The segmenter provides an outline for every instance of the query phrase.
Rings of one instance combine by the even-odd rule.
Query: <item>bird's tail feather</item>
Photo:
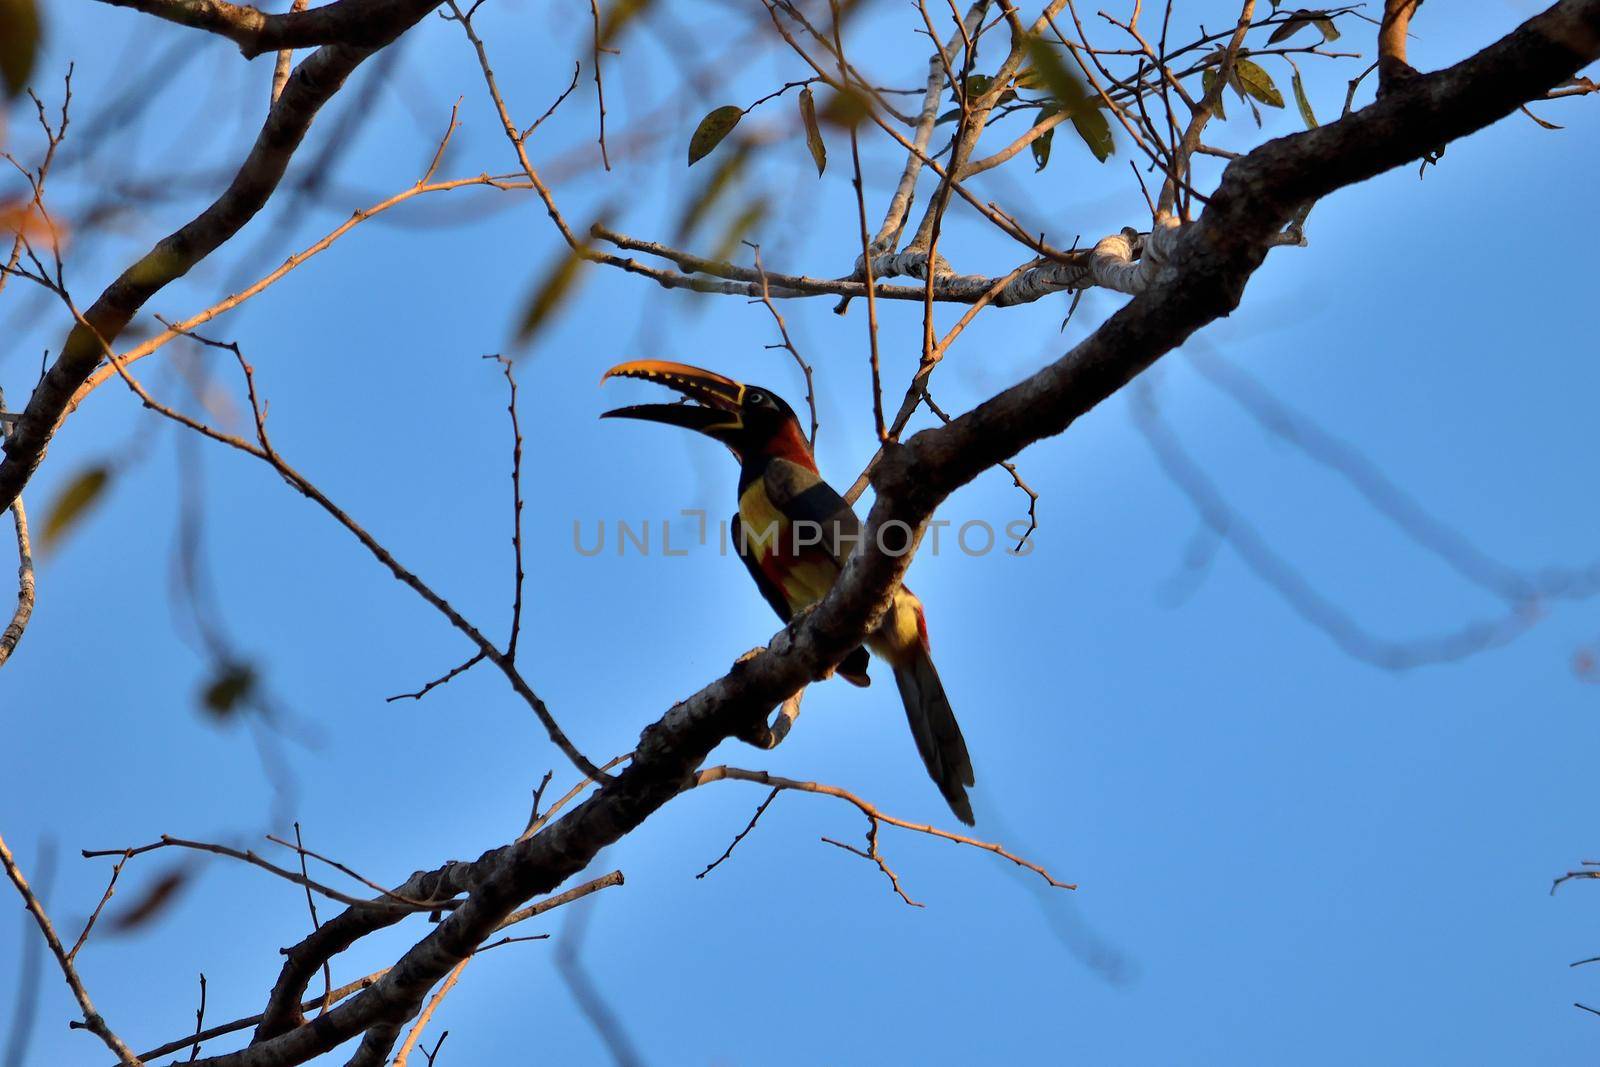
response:
[[[972,809],[964,787],[976,784],[966,744],[935,667],[925,647],[918,646],[901,662],[894,665],[894,673],[904,703],[912,733],[927,770],[956,816],[967,825],[974,825]]]

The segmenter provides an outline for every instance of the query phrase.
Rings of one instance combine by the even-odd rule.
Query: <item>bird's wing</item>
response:
[[[731,522],[731,534],[734,546],[763,597],[783,621],[788,622],[792,616],[792,611],[783,593],[764,572],[753,551],[746,545],[739,514],[735,512]]]
[[[835,538],[835,531],[843,531],[853,538],[859,528],[858,520],[846,502],[812,471],[780,459],[770,464],[762,484],[771,504],[789,520],[809,519],[822,525],[827,553],[840,568],[853,548],[854,541]],[[783,591],[763,567],[752,544],[747,546],[740,518],[736,512],[731,525],[732,538],[741,558],[763,597],[785,623],[791,619],[793,612]],[[857,647],[839,664],[838,673],[853,685],[864,687],[871,683],[867,673],[868,653],[864,647]],[[773,473],[780,466],[790,469]]]
[[[763,479],[766,494],[772,505],[792,523],[808,521],[819,524],[822,531],[821,547],[841,569],[854,548],[860,532],[859,520],[852,508],[835,490],[814,471],[788,460],[776,459],[768,463]]]

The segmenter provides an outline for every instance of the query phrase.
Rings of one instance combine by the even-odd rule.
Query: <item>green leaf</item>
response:
[[[1075,129],[1097,159],[1103,163],[1115,152],[1115,145],[1109,122],[1104,113],[1096,109],[1091,108],[1086,110],[1074,110],[1070,115],[1070,120]]]
[[[1040,38],[1034,37],[1028,41],[1028,51],[1031,63],[1030,73],[1036,76],[1069,113],[1076,106],[1087,100],[1087,93],[1081,81],[1069,70],[1056,49]],[[1023,84],[1020,76],[1017,84]]]
[[[974,74],[967,77],[964,84],[965,94],[969,100],[982,96],[988,92],[993,83],[990,76],[982,74]]]
[[[826,146],[819,127],[813,94],[807,86],[801,89],[798,105],[805,131],[807,146],[816,165],[819,177],[824,173],[827,160]]]
[[[21,93],[27,86],[38,54],[41,34],[40,18],[34,0],[0,0],[0,82],[7,97],[13,97]]]
[[[1202,72],[1202,83],[1203,95],[1210,94],[1218,79],[1218,70],[1213,66],[1206,66]],[[1226,120],[1223,98],[1223,94],[1219,92],[1212,106],[1212,111],[1218,119]]]
[[[745,113],[742,109],[731,104],[713,110],[702,119],[692,135],[688,147],[688,165],[692,165],[715,149],[737,125]]]
[[[1115,151],[1115,144],[1107,117],[1095,104],[1084,85],[1067,67],[1057,51],[1041,39],[1036,37],[1029,40],[1028,49],[1032,68],[1044,82],[1062,110],[1066,112],[1080,137],[1099,161],[1104,162]]]
[[[1041,172],[1048,165],[1055,129],[1053,127],[1036,138],[1030,145],[1036,165],[1036,173]]]
[[[80,472],[62,489],[51,504],[45,523],[41,540],[45,547],[53,546],[79,521],[87,514],[109,484],[111,469],[104,465],[94,465]]]
[[[1301,115],[1308,129],[1316,129],[1319,124],[1315,116],[1305,90],[1300,72],[1297,68],[1292,75],[1292,89]]]
[[[1264,69],[1252,61],[1243,57],[1238,57],[1235,61],[1234,73],[1244,93],[1270,107],[1279,108],[1285,107],[1285,102],[1280,92]]]
[[[950,110],[938,116],[935,123],[936,126],[959,119],[962,115],[962,111],[959,107]]]
[[[1049,161],[1055,128],[1053,127],[1034,139],[1030,145],[1036,166],[1036,173],[1044,170]],[[1059,112],[1058,106],[1051,104],[1040,109],[1033,125],[1037,126]]]
[[[1337,27],[1333,18],[1323,14],[1313,17],[1312,22],[1322,34],[1325,44],[1340,39],[1341,33]]]
[[[224,663],[202,688],[200,696],[202,707],[217,718],[226,718],[253,695],[258,677],[250,665],[242,663]]]

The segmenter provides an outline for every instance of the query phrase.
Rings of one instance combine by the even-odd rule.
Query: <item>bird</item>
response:
[[[860,522],[850,505],[822,478],[809,443],[792,408],[771,389],[742,383],[703,368],[664,360],[634,360],[611,367],[600,379],[627,378],[644,380],[673,389],[689,401],[633,405],[606,411],[601,417],[650,421],[696,431],[727,446],[739,464],[738,509],[730,523],[730,538],[763,597],[785,623],[821,600],[833,586],[860,537]],[[892,668],[916,745],[928,772],[955,816],[969,826],[975,823],[966,789],[976,783],[967,745],[929,652],[928,634],[922,602],[902,584],[877,627],[839,665],[836,672],[854,685],[867,686],[868,649]]]

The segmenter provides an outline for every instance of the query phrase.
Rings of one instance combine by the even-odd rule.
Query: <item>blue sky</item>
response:
[[[910,577],[927,606],[935,656],[975,756],[979,828],[1082,887],[1047,891],[992,856],[886,830],[884,851],[924,910],[904,907],[872,866],[817,839],[860,840],[859,815],[826,798],[782,795],[726,865],[697,881],[765,794],[730,782],[678,799],[601,860],[628,880],[596,898],[582,958],[649,1063],[963,1063],[1039,1057],[1104,1063],[1549,1061],[1593,1048],[1600,977],[1566,965],[1600,951],[1590,886],[1547,887],[1600,842],[1589,787],[1599,691],[1575,676],[1574,654],[1600,636],[1595,604],[1553,602],[1517,641],[1455,663],[1389,672],[1347,656],[1223,546],[1180,603],[1169,594],[1199,526],[1194,508],[1159,466],[1123,394],[1018,460],[1041,499],[1035,552],[919,559]],[[505,383],[482,353],[517,352],[526,445],[527,609],[520,662],[576,743],[597,759],[627,750],[641,727],[773,633],[774,619],[732,559],[574,553],[572,524],[732,512],[734,469],[714,445],[654,426],[597,422],[598,412],[646,387],[594,384],[620,358],[676,357],[775,388],[798,405],[803,391],[763,309],[598,272],[528,349],[511,345],[517,316],[558,245],[532,198],[469,189],[367,224],[210,332],[239,342],[256,367],[279,449],[470,617],[502,634],[510,611]],[[1588,563],[1600,526],[1593,486],[1595,366],[1586,233],[1600,115],[1581,99],[1542,107],[1560,133],[1515,118],[1449,150],[1439,168],[1399,170],[1317,206],[1307,248],[1275,250],[1234,315],[1204,332],[1202,343],[1366,456],[1432,514],[1495,558],[1521,569]],[[308,844],[384,882],[503,843],[523,826],[530,788],[561,759],[504,683],[481,669],[418,702],[384,703],[465,657],[463,640],[261,464],[203,446],[205,555],[231,640],[260,670],[296,738],[283,743]],[[170,596],[180,453],[172,430],[110,386],[70,420],[28,496],[34,515],[76,471],[109,459],[118,469],[107,501],[39,564],[39,607],[22,649],[0,676],[8,771],[0,780],[0,828],[30,867],[46,839],[62,854],[50,907],[75,932],[109,870],[75,853],[174,835],[258,843],[274,797],[246,723],[213,724],[195,702],[208,670]],[[1341,479],[1265,430],[1178,353],[1147,378],[1167,423],[1236,509],[1313,585],[1383,640],[1423,638],[1506,610],[1413,544]],[[79,961],[101,1010],[134,1046],[147,1047],[192,1027],[197,970],[209,979],[208,1021],[259,1012],[283,947],[306,932],[304,901],[295,888],[223,862],[209,863],[158,923],[91,942]],[[266,212],[233,249],[151,303],[169,317],[200,307],[418,175],[457,95],[464,124],[442,174],[510,169],[460,31],[428,19],[320,201]],[[904,818],[948,823],[883,676],[871,690],[814,686],[792,738],[769,755],[730,743],[717,759],[848,786]],[[63,211],[97,183],[225,166],[260,113],[268,69],[211,40],[163,83],[150,122],[60,181]],[[554,941],[499,948],[471,964],[434,1024],[451,1032],[440,1063],[604,1060],[554,967]],[[747,102],[800,73],[782,56],[729,66],[652,127],[666,156],[562,180],[555,190],[575,223],[613,204],[621,230],[667,238],[687,186],[680,145],[710,106]],[[1065,351],[1122,299],[1092,292],[1063,332],[1064,297],[979,317],[935,378],[940,404],[960,411]],[[777,210],[759,235],[770,268],[825,275],[848,269],[855,222],[842,144],[821,182],[792,135],[765,150]],[[846,485],[872,452],[863,308],[841,318],[822,300],[783,305],[795,342],[818,367],[823,472]],[[78,133],[186,32],[123,10],[54,7],[49,71],[75,58]],[[1049,169],[978,186],[1086,240],[1143,220],[1119,155],[1105,171],[1064,138]],[[514,110],[530,122],[566,84],[587,19],[497,1],[479,17]],[[68,277],[81,301],[198,200],[128,211],[77,241]],[[15,282],[0,299],[0,382],[17,405],[62,317]],[[1411,59],[1424,70],[1453,61],[1514,26],[1534,5],[1495,2],[1458,18],[1423,10]],[[666,99],[672,68],[648,40],[630,44],[606,83],[613,134]],[[100,1062],[94,1039],[66,1029],[67,989],[48,972],[31,1063]],[[926,68],[899,12],[885,10],[857,31],[864,61],[898,85]],[[996,471],[952,496],[941,517],[1002,525],[1024,513],[1024,498]],[[1016,255],[956,208],[943,247],[959,269],[1004,274]],[[916,309],[881,307],[885,374],[896,399],[918,356]],[[533,143],[538,161],[593,139],[593,101],[586,81]],[[415,922],[339,958],[336,983],[381,966],[421,930]],[[1307,67],[1319,115],[1335,114],[1353,66]],[[0,927],[0,1014],[11,1011],[22,915]],[[175,345],[143,368],[161,395],[184,396],[173,362],[198,358]],[[123,903],[169,867],[160,854],[129,865]],[[880,198],[899,161],[872,141],[864,159]],[[1219,141],[1247,146],[1257,132],[1235,114]],[[683,9],[685,26],[714,27],[715,6]],[[1223,23],[1222,5],[1200,5],[1188,22]]]

